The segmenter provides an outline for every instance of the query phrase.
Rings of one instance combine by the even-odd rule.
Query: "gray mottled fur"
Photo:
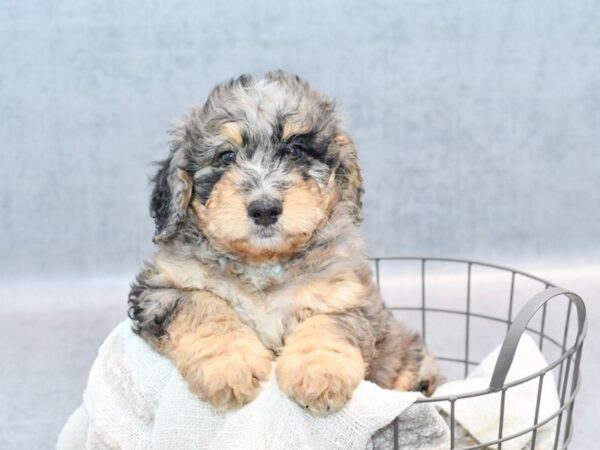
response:
[[[256,298],[263,298],[290,284],[317,277],[326,278],[347,270],[356,274],[367,289],[362,307],[333,314],[339,329],[349,341],[359,347],[368,366],[367,378],[384,387],[391,387],[400,370],[408,370],[418,375],[417,387],[430,393],[438,379],[437,369],[418,336],[396,320],[382,302],[374,284],[359,231],[362,184],[355,151],[336,144],[333,138],[342,132],[334,101],[312,89],[299,77],[275,70],[258,79],[243,76],[215,87],[203,106],[191,109],[173,131],[173,143],[168,159],[163,162],[154,181],[151,209],[156,225],[157,254],[200,265],[207,281],[206,289],[226,298],[225,285]],[[215,158],[230,145],[219,132],[223,124],[234,121],[240,126],[245,151],[239,155],[239,170],[245,175],[248,201],[259,195],[275,195],[286,186],[292,173],[301,173],[323,185],[333,175],[341,195],[326,221],[303,248],[289,259],[260,265],[247,263],[238,255],[211,242],[191,216],[185,201],[185,191],[191,182],[191,196],[204,204],[210,196],[212,186],[227,169],[214,164]],[[153,263],[149,263],[136,279],[129,296],[130,314],[139,333],[160,349],[160,341],[168,338],[168,323],[188,294],[185,289],[170,284]],[[283,120],[297,121],[310,131],[302,138],[310,140],[312,154],[304,166],[294,167],[274,157],[282,144],[281,135]],[[250,326],[259,326],[248,319]]]

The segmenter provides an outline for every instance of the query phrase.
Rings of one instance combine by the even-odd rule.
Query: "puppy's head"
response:
[[[342,203],[357,222],[360,214],[362,182],[355,150],[351,140],[341,129],[334,102],[316,91],[298,77],[281,71],[268,73],[260,79],[243,76],[217,86],[202,107],[191,110],[174,131],[174,140],[169,158],[164,162],[154,180],[155,184],[151,202],[151,211],[156,223],[155,242],[168,242],[181,233],[199,232],[217,249],[251,261],[275,260],[288,258],[306,246],[330,218],[333,210]]]

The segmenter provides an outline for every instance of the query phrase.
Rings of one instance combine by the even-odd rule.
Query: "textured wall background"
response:
[[[151,162],[166,156],[168,124],[193,102],[201,102],[215,83],[244,72],[259,73],[277,67],[298,73],[339,100],[359,149],[367,187],[365,231],[371,254],[432,254],[498,261],[526,269],[579,292],[587,302],[591,326],[583,361],[584,386],[577,403],[573,448],[595,448],[600,403],[593,380],[600,377],[600,345],[592,331],[600,319],[600,119],[600,3],[594,0],[438,1],[357,0],[249,1],[204,2],[183,0],[0,0],[0,358],[0,397],[0,448],[51,448],[62,425],[79,402],[97,347],[113,326],[124,317],[128,285],[143,258],[151,252],[152,223],[147,211]]]
[[[349,128],[358,145],[367,187],[365,229],[371,254],[433,254],[501,260],[600,260],[600,63],[600,6],[596,1],[424,2],[360,1],[255,2],[239,0],[225,2],[161,1],[37,1],[3,0],[0,4],[0,247],[2,276],[97,274],[131,274],[151,248],[152,224],[147,211],[151,163],[167,154],[165,129],[189,104],[202,101],[213,84],[242,72],[259,73],[277,66],[300,74],[321,89],[335,96],[346,112]]]

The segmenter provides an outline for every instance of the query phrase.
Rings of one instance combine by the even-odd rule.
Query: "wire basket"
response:
[[[420,257],[386,257],[371,259],[377,284],[388,307],[404,321],[420,331],[423,339],[438,361],[445,376],[450,379],[465,377],[492,348],[502,343],[489,385],[486,389],[452,396],[421,398],[416,403],[433,403],[449,412],[447,419],[450,430],[450,449],[502,449],[504,443],[528,434],[531,449],[536,449],[536,440],[543,426],[546,432],[552,420],[553,449],[567,449],[572,436],[574,401],[580,386],[580,359],[586,328],[585,305],[580,297],[547,281],[520,271],[492,264],[456,259]],[[483,443],[471,442],[467,444],[458,437],[462,432],[454,414],[465,400],[498,392],[500,397],[498,415],[497,438]],[[548,363],[544,368],[522,378],[506,381],[522,333],[527,333],[534,338]],[[513,401],[509,405],[507,393],[527,382],[537,384],[537,401],[528,407],[534,412],[530,427],[505,433],[505,417],[509,408],[523,408],[522,404]],[[543,383],[551,377],[555,384],[560,405],[553,413],[540,416],[540,406]],[[398,449],[398,417],[393,422],[394,449]]]

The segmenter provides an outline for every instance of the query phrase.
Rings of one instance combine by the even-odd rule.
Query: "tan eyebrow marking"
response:
[[[292,136],[306,134],[311,131],[310,127],[303,123],[299,121],[294,121],[288,120],[284,122],[281,139],[285,140]]]
[[[226,122],[221,127],[220,132],[225,139],[233,145],[239,149],[243,146],[243,140],[240,127],[238,123],[234,122]]]

